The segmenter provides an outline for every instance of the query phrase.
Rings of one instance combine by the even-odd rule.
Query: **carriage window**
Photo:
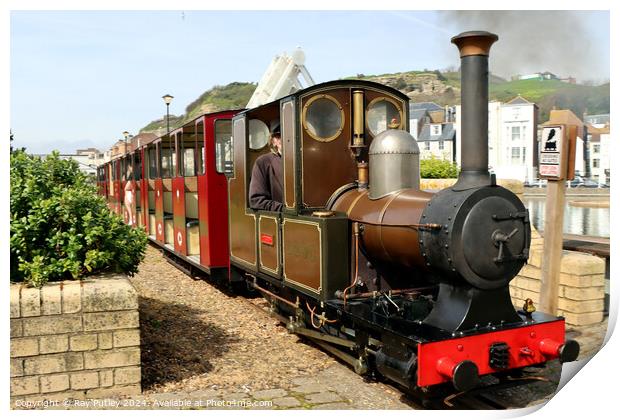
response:
[[[180,160],[179,164],[182,171],[182,176],[192,177],[196,175],[195,151],[196,135],[193,133],[189,132],[178,135],[178,143],[180,150],[180,154],[179,156]]]
[[[149,171],[148,175],[149,179],[154,179],[158,177],[157,170],[157,160],[156,145],[153,144],[149,146],[147,150],[148,170]]]
[[[176,172],[176,154],[174,141],[172,137],[166,137],[162,139],[160,150],[160,155],[161,161],[160,165],[162,178],[170,178],[174,176]]]
[[[124,157],[123,156],[120,160],[120,168],[121,180],[124,181],[126,180],[126,169],[125,171],[126,165],[126,158]]]
[[[232,133],[232,120],[217,120],[215,123],[215,145],[216,171],[219,173],[223,173],[232,174],[233,170],[233,156]]]
[[[402,120],[399,108],[396,104],[386,98],[378,98],[370,102],[368,106],[366,118],[368,128],[373,136],[375,136],[388,129],[398,129],[402,128],[401,122]]]
[[[319,95],[309,100],[304,107],[303,112],[303,124],[305,129],[310,136],[316,140],[323,142],[328,142],[338,138],[344,127],[344,114],[342,107],[336,99],[328,95]]]
[[[204,148],[204,125],[202,121],[201,121],[196,124],[196,151],[195,155],[196,163],[196,171],[198,175],[204,174],[205,168],[204,161],[205,163]]]
[[[141,151],[139,150],[135,152],[134,157],[134,180],[138,181],[142,179],[142,164]]]
[[[124,175],[124,180],[129,180],[132,178],[133,174],[133,166],[132,162],[133,158],[133,155],[129,155],[124,158],[124,163],[125,169],[123,173]]]

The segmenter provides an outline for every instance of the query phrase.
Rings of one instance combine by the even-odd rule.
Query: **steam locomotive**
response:
[[[485,374],[506,377],[559,358],[563,363],[577,359],[579,343],[565,339],[565,320],[527,307],[519,311],[512,305],[508,285],[529,258],[530,223],[527,209],[513,193],[497,185],[488,168],[487,119],[489,50],[498,37],[488,32],[466,32],[452,38],[461,55],[462,99],[462,163],[457,184],[433,194],[419,189],[419,148],[408,131],[408,98],[395,89],[367,81],[342,80],[319,84],[253,109],[225,111],[205,115],[161,137],[134,139],[133,150],[99,169],[100,192],[108,197],[111,208],[146,230],[151,240],[170,252],[173,257],[238,290],[248,289],[260,292],[271,303],[273,313],[285,323],[290,332],[306,336],[352,366],[360,374],[372,373],[395,382],[414,394],[452,387],[461,392],[475,388]],[[282,126],[283,212],[256,211],[249,208],[248,191],[253,164],[259,156],[268,153],[269,123],[277,119]],[[123,198],[126,190],[134,200]]]

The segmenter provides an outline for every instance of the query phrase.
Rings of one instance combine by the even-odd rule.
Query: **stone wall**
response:
[[[10,284],[10,371],[11,381],[10,390],[11,400],[34,399],[62,400],[68,398],[78,399],[137,394],[141,392],[140,336],[137,292],[125,276],[103,276],[82,281],[69,281],[45,285],[41,289],[27,287],[21,284]]]
[[[566,323],[575,326],[580,326],[593,324],[603,321],[603,316],[605,289],[604,285],[605,265],[604,259],[584,253],[569,251],[564,251],[561,259],[558,310],[557,315],[565,317]],[[526,299],[531,298],[537,308],[540,304],[541,272],[543,249],[543,240],[536,230],[532,227],[532,242],[529,261],[510,284],[511,297],[515,306],[522,307]]]
[[[448,188],[456,183],[457,179],[428,179],[424,178],[420,180],[420,189],[425,190],[437,191],[443,189]],[[507,189],[520,196],[524,193],[524,187],[522,182],[517,180],[509,179],[497,179],[497,184]]]

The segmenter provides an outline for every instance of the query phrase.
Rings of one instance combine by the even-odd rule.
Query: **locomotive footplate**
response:
[[[541,364],[559,358],[562,363],[575,360],[580,349],[577,342],[565,339],[565,323],[563,318],[537,312],[531,314],[519,313],[522,322],[502,325],[488,325],[466,331],[452,332],[441,330],[423,323],[422,318],[413,320],[405,319],[401,313],[383,314],[374,311],[369,301],[347,302],[346,308],[342,300],[333,300],[326,303],[328,308],[338,313],[345,324],[354,325],[357,330],[364,330],[377,337],[381,337],[382,347],[370,353],[375,355],[375,362],[387,366],[376,366],[380,372],[403,385],[403,380],[411,381],[409,387],[426,387],[451,382],[460,391],[472,389],[478,382],[480,376],[518,369]],[[415,363],[415,375],[412,375],[412,363]]]

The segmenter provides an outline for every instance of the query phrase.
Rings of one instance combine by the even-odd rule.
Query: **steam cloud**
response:
[[[608,69],[602,69],[601,66],[608,65],[601,55],[609,56],[609,51],[603,51],[593,45],[584,21],[590,12],[574,11],[442,11],[442,17],[447,25],[456,26],[458,31],[477,30],[485,30],[498,34],[500,39],[491,50],[492,58],[490,65],[491,72],[505,78],[518,74],[522,75],[538,72],[549,71],[563,78],[570,76],[576,77],[579,81],[597,79],[608,79]]]

